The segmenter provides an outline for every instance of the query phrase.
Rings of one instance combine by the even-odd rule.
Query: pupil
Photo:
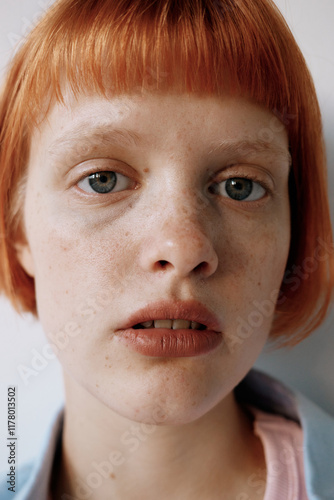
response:
[[[226,185],[225,188],[227,193],[232,199],[237,200],[243,200],[247,198],[251,194],[253,187],[253,183],[251,180],[242,178],[233,178],[226,181]]]
[[[89,176],[89,183],[93,190],[99,193],[107,193],[111,192],[114,188],[116,184],[117,180],[115,172],[98,172],[100,173],[95,173]]]

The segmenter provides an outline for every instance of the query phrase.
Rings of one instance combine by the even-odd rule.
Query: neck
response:
[[[135,422],[121,416],[101,403],[69,377],[65,375],[66,403],[61,463],[55,472],[52,490],[54,500],[63,500],[67,498],[98,500],[109,498],[116,500],[137,500],[143,498],[150,500],[176,498],[180,499],[217,498],[222,491],[227,492],[235,498],[246,489],[247,477],[264,465],[262,445],[254,435],[250,419],[235,401],[233,393],[228,396],[204,416],[190,423],[179,425],[151,425]]]

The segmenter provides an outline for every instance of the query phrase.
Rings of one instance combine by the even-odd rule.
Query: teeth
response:
[[[173,320],[172,328],[175,329],[188,329],[190,326],[190,321],[179,319],[175,320]]]
[[[152,327],[153,325],[153,321],[147,321],[141,324],[141,325],[147,328]]]
[[[171,329],[173,321],[168,319],[164,320],[155,320],[154,323],[154,327],[157,328],[167,328]]]
[[[203,325],[195,321],[191,321],[180,319],[170,320],[172,319],[165,319],[161,320],[155,320],[147,321],[137,325],[136,328],[144,327],[145,328],[162,328],[175,329],[173,330],[180,329],[196,329],[203,330],[207,328]]]

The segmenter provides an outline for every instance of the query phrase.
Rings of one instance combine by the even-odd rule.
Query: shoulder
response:
[[[304,444],[305,470],[308,483],[309,489],[314,495],[318,494],[323,500],[332,500],[334,497],[334,479],[333,474],[334,452],[334,419],[313,403],[302,395],[297,392],[296,396],[301,425],[303,430],[304,438]]]
[[[53,416],[48,429],[45,435],[43,445],[40,451],[34,460],[28,463],[17,467],[17,463],[12,470],[12,483],[8,483],[8,475],[9,471],[3,471],[0,486],[0,496],[1,500],[7,500],[15,498],[17,500],[47,500],[48,496],[49,484],[52,468],[57,450],[60,447],[63,424],[63,410],[61,409]]]
[[[299,424],[303,433],[303,454],[305,470],[307,490],[310,500],[332,500],[334,496],[334,480],[332,474],[332,469],[334,461],[334,418],[320,408],[301,394],[291,389],[270,376],[255,370],[252,370],[239,385],[236,389],[236,397],[243,404],[250,405],[270,414],[280,415]]]
[[[20,491],[24,488],[24,485],[28,482],[34,468],[33,462],[29,462],[16,469],[14,475],[10,476],[9,475],[10,470],[3,470],[1,476],[0,488],[1,496],[1,500],[11,500],[14,498],[19,498]]]

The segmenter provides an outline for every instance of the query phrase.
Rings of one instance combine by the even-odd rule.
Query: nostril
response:
[[[164,260],[160,260],[159,262],[160,266],[164,269],[167,267],[168,263],[168,261]]]
[[[170,268],[173,268],[173,266],[169,261],[165,260],[157,260],[154,264],[154,268],[153,266],[154,271],[161,271],[165,272],[166,271]]]
[[[209,265],[208,263],[203,261],[194,268],[194,271],[206,272],[206,269],[207,271]]]

